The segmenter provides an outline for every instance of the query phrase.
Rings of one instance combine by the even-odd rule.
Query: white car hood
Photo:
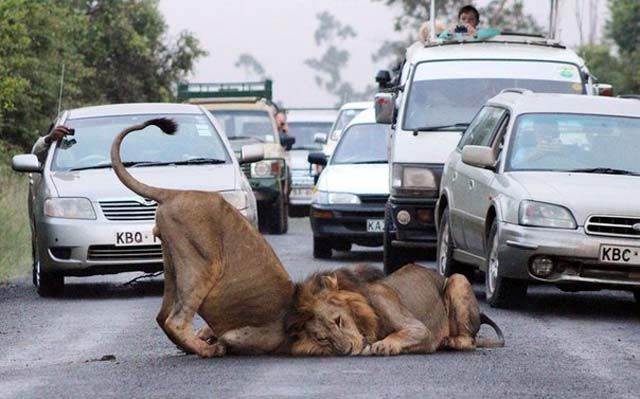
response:
[[[575,173],[540,172],[509,172],[510,178],[518,182],[528,195],[528,199],[562,205],[570,209],[579,225],[583,225],[590,215],[631,216],[640,216],[640,207],[637,202],[640,197],[640,177],[634,176]]]
[[[343,192],[357,194],[389,194],[389,168],[388,164],[347,164],[343,165],[329,165],[322,173],[318,185],[318,190],[322,191],[339,192]]]
[[[136,178],[149,186],[173,189],[212,191],[220,191],[233,190],[236,186],[236,167],[232,164],[222,165],[193,165],[130,168],[126,169]],[[51,177],[59,196],[66,197],[83,197],[95,201],[108,199],[129,198],[137,196],[123,185],[111,169],[98,169],[69,172],[52,172]]]

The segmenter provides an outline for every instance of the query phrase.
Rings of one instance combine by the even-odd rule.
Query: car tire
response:
[[[454,274],[462,274],[471,282],[473,283],[475,271],[473,267],[468,265],[463,264],[453,259],[453,254],[454,246],[450,228],[449,217],[449,209],[445,208],[441,218],[438,230],[437,248],[436,253],[437,267],[439,274],[445,277],[448,277]]]
[[[287,233],[288,229],[288,215],[287,211],[288,207],[283,196],[280,196],[276,202],[266,209],[267,213],[264,218],[265,220],[265,226],[268,233],[278,235]]]
[[[384,273],[388,275],[408,264],[415,260],[411,257],[411,251],[406,249],[405,250],[392,247],[392,242],[394,234],[390,231],[393,222],[390,209],[385,208],[385,222],[383,234],[383,267]]]
[[[32,241],[32,253],[33,257],[32,272],[32,281],[40,297],[56,297],[61,296],[64,292],[64,277],[63,275],[50,272],[43,272],[41,269],[41,262],[39,258],[37,245]]]
[[[340,251],[346,252],[350,251],[352,247],[352,243],[347,241],[341,241],[337,242],[334,242],[333,245],[333,249]]]
[[[506,278],[499,275],[498,242],[498,225],[494,219],[488,236],[486,249],[487,269],[485,275],[485,287],[486,301],[491,307],[504,308],[510,308],[520,306],[524,303],[526,296],[528,286],[526,281]]]
[[[313,237],[313,254],[314,258],[321,259],[330,259],[332,255],[332,248],[329,240],[325,238]]]
[[[634,290],[633,293],[635,300],[636,307],[638,311],[639,314],[640,312],[640,290]]]

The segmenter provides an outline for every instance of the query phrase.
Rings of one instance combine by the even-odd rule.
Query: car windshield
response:
[[[407,100],[403,130],[417,130],[433,126],[447,126],[470,122],[481,107],[487,100],[508,88],[528,89],[537,92],[578,94],[585,93],[578,67],[570,64],[543,62],[497,61],[456,61],[454,62],[433,62],[421,63],[417,67]],[[457,131],[462,129],[453,125],[452,130]]]
[[[640,118],[575,114],[551,114],[526,114],[518,118],[510,140],[511,144],[505,167],[510,171],[567,171],[591,173],[631,174],[640,174],[640,164],[637,159],[640,152]]]
[[[173,135],[164,134],[158,127],[150,126],[141,131],[132,133],[125,138],[121,147],[121,158],[125,164],[147,165],[177,163],[230,163],[230,157],[222,141],[210,120],[204,115],[173,114],[161,116],[176,120],[179,130]],[[110,149],[115,136],[125,128],[160,116],[156,115],[127,115],[125,116],[109,116],[66,120],[65,125],[76,130],[74,135],[65,137],[56,147],[52,162],[52,170],[61,171],[110,167]]]
[[[323,133],[327,134],[331,127],[331,122],[288,122],[289,130],[288,134],[296,139],[295,143],[291,149],[306,149],[310,150],[321,149],[322,145],[314,142],[314,137],[316,133]]]
[[[363,111],[362,109],[344,109],[340,111],[331,131],[331,140],[338,140],[340,133],[359,113]]]
[[[331,164],[350,164],[373,163],[388,163],[387,147],[390,129],[389,125],[373,124],[361,124],[353,125],[344,132],[332,157]]]
[[[275,142],[274,129],[272,119],[270,115],[267,111],[255,111],[213,110],[210,111],[223,127],[225,133],[230,140],[244,138],[252,138],[264,142]]]

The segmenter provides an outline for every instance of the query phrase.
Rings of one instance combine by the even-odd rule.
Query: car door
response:
[[[460,215],[462,219],[462,227],[466,249],[473,255],[484,256],[485,217],[490,201],[490,185],[495,176],[495,171],[465,164],[460,160],[458,167],[458,184],[460,192],[465,194],[458,197],[462,197]],[[483,117],[475,127],[473,136],[467,141],[466,145],[491,146],[500,129],[505,126],[508,119],[508,114],[506,110],[498,107],[489,106],[484,109]]]

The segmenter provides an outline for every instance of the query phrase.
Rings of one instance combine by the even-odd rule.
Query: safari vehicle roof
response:
[[[565,113],[603,115],[622,116],[636,117],[640,118],[640,101],[633,99],[616,98],[600,96],[591,96],[568,94],[535,93],[530,91],[517,92],[516,90],[503,92],[489,100],[487,104],[491,105],[506,106],[512,109],[514,114],[537,113]]]
[[[349,124],[345,127],[345,131],[353,125],[362,124],[376,124],[375,111],[373,107],[373,103],[368,103],[369,107],[364,110],[354,117]]]
[[[330,108],[289,108],[287,111],[287,119],[288,123],[305,122],[316,123],[320,122],[321,123],[333,124],[337,116],[337,110]]]
[[[276,112],[275,107],[272,105],[262,101],[251,102],[247,102],[246,99],[243,101],[234,101],[231,99],[224,99],[224,101],[206,102],[198,102],[202,107],[208,110],[253,110],[266,111],[273,114]]]
[[[585,63],[575,52],[554,41],[549,40],[539,36],[519,34],[497,35],[489,40],[479,41],[447,41],[432,43],[415,51],[412,56],[411,63],[416,64],[424,61],[445,60],[481,60],[488,59],[527,60],[539,60],[572,63],[582,67]]]
[[[67,118],[71,119],[90,118],[95,117],[112,116],[146,114],[150,115],[155,114],[201,114],[204,112],[197,105],[165,103],[126,103],[124,104],[119,104],[95,106],[72,109],[67,111]]]

